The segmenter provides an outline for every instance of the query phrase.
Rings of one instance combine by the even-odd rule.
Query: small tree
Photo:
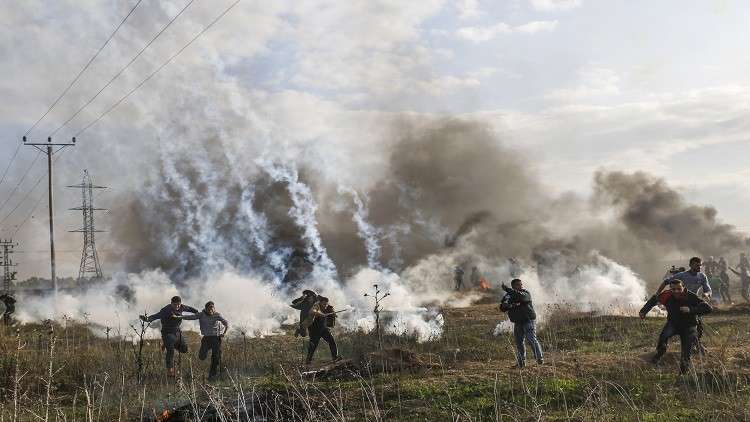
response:
[[[135,335],[138,339],[138,344],[137,349],[135,345],[131,343],[135,360],[137,372],[138,381],[139,385],[143,383],[144,367],[143,352],[145,332],[150,325],[150,323],[139,319],[140,327],[137,328],[135,325],[131,324],[130,327],[134,331]],[[144,315],[147,315],[146,311],[144,311]]]
[[[382,292],[379,288],[378,283],[373,285],[375,292],[373,296],[367,293],[364,294],[365,297],[369,297],[373,299],[375,305],[373,311],[375,316],[376,334],[377,335],[379,348],[382,350],[382,338],[380,324],[380,313],[382,309],[379,303],[388,296],[390,295],[390,292]]]

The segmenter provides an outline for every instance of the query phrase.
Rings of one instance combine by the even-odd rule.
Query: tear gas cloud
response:
[[[113,207],[113,236],[122,249],[123,270],[104,286],[77,297],[62,295],[57,305],[61,313],[89,313],[93,322],[109,326],[122,325],[141,312],[155,312],[174,294],[180,293],[188,304],[198,307],[210,299],[232,324],[251,334],[269,334],[295,319],[295,311],[286,305],[305,287],[329,297],[338,309],[351,308],[340,316],[341,326],[366,330],[373,328],[372,303],[363,293],[373,293],[373,285],[390,294],[382,303],[389,316],[385,328],[388,332],[415,334],[423,341],[441,335],[443,322],[441,306],[466,306],[479,297],[476,291],[457,293],[453,290],[453,267],[461,265],[467,272],[475,265],[494,288],[520,275],[544,314],[545,304],[566,303],[586,311],[623,312],[646,297],[646,284],[639,273],[647,274],[649,261],[657,261],[673,251],[724,254],[746,245],[747,240],[717,219],[713,208],[692,205],[659,179],[643,174],[600,172],[595,175],[593,198],[550,194],[538,180],[523,151],[510,149],[485,124],[449,118],[427,119],[400,115],[388,120],[391,138],[382,143],[383,168],[364,183],[342,177],[327,160],[309,158],[326,156],[325,147],[295,153],[286,148],[268,148],[265,139],[229,142],[219,134],[202,134],[207,142],[164,143],[144,190],[121,193]],[[46,318],[54,307],[38,298],[19,315],[26,320]],[[114,293],[124,288],[130,293],[125,301]]]

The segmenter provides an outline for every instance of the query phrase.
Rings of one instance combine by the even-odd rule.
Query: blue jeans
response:
[[[167,369],[170,369],[174,367],[174,354],[175,350],[181,353],[187,353],[188,348],[180,331],[172,333],[166,333],[162,332],[162,339],[165,350],[165,364]]]
[[[517,360],[519,365],[521,366],[525,364],[526,352],[525,344],[524,340],[526,340],[532,348],[535,358],[538,362],[543,360],[543,354],[541,346],[536,336],[535,327],[535,321],[534,320],[523,323],[514,323],[514,335],[517,351]]]

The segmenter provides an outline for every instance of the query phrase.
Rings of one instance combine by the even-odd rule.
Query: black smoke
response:
[[[746,247],[749,242],[729,225],[719,222],[715,208],[690,204],[664,181],[643,173],[599,172],[594,175],[591,201],[572,194],[554,195],[546,190],[535,173],[529,156],[505,145],[488,126],[477,122],[448,118],[426,122],[403,117],[394,124],[395,140],[386,145],[387,169],[361,194],[367,206],[369,223],[377,228],[380,264],[397,272],[432,254],[453,250],[465,251],[466,263],[480,257],[493,262],[507,262],[507,258],[516,257],[540,270],[573,272],[589,258],[592,249],[645,273],[658,271],[659,260],[674,251],[703,254],[728,253]],[[117,210],[114,234],[123,249],[122,260],[129,272],[158,267],[179,280],[227,267],[243,272],[260,272],[287,282],[303,279],[313,263],[308,258],[309,242],[289,212],[293,205],[287,182],[275,180],[248,156],[239,170],[236,156],[241,153],[215,139],[196,148],[174,149],[163,153],[148,185],[140,193],[123,195]],[[320,169],[289,161],[278,164],[297,168],[300,180],[311,188],[318,203],[317,226],[324,245],[342,278],[367,264],[367,251],[351,215],[355,209],[352,197],[340,191],[340,180],[327,180]],[[260,217],[265,225],[260,244],[256,227]],[[597,218],[613,208],[616,212],[616,219]]]

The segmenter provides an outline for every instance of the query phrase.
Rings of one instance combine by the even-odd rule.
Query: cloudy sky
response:
[[[240,1],[211,28],[114,109],[110,109],[232,5],[235,0],[54,0],[3,1],[0,10],[0,56],[4,73],[0,81],[0,172],[10,165],[0,185],[0,236],[20,239],[19,275],[47,274],[45,163],[29,146],[16,151],[20,138],[33,126],[134,6],[132,14],[71,90],[29,134],[32,139],[66,140],[77,134],[78,144],[59,158],[56,172],[58,231],[62,275],[75,275],[80,255],[80,238],[65,231],[77,228],[81,216],[67,210],[79,199],[63,187],[77,182],[84,167],[89,169],[98,183],[112,187],[97,199],[106,208],[118,194],[142,187],[143,170],[164,143],[181,144],[183,136],[207,141],[206,134],[240,138],[272,133],[271,139],[284,139],[284,148],[317,151],[337,169],[357,178],[377,168],[378,121],[384,116],[407,112],[419,115],[452,115],[484,121],[495,129],[501,141],[517,147],[532,168],[553,191],[587,193],[595,170],[644,170],[665,178],[698,204],[714,204],[724,220],[750,232],[750,171],[744,162],[750,154],[748,111],[750,103],[750,59],[743,50],[750,40],[750,4],[740,0],[693,1],[517,0],[423,0],[416,2],[361,0]],[[104,250],[114,247],[104,233],[100,238]],[[114,223],[102,216],[103,228]],[[109,110],[99,122],[88,125]]]

